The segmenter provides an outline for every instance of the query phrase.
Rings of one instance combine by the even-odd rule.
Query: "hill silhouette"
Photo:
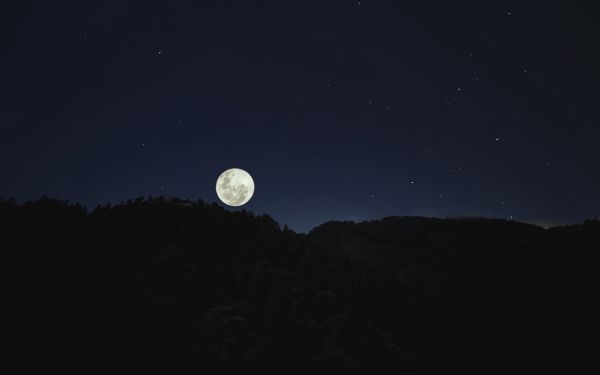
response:
[[[64,373],[190,374],[206,372],[256,371],[292,374],[422,374],[460,371],[464,373],[499,373],[505,363],[519,358],[532,342],[540,343],[548,333],[546,324],[556,316],[544,311],[550,300],[561,297],[556,266],[570,267],[562,255],[567,248],[575,254],[598,246],[599,221],[593,219],[581,225],[546,230],[530,224],[488,219],[436,219],[416,217],[391,217],[368,222],[328,222],[303,235],[282,227],[267,215],[257,216],[245,210],[230,212],[215,204],[171,198],[137,199],[113,206],[100,206],[89,212],[80,205],[45,198],[31,203],[0,202],[0,219],[3,224],[2,240],[14,314],[11,321],[17,332],[14,345],[20,355],[19,365],[26,374],[37,369],[59,368]]]

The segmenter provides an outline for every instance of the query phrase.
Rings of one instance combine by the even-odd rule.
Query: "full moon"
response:
[[[255,187],[254,182],[250,174],[243,169],[235,168],[225,170],[218,178],[216,185],[216,191],[220,200],[227,205],[232,206],[239,206],[243,205],[249,201],[253,195]]]

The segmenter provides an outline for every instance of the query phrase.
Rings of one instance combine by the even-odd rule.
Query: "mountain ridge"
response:
[[[26,348],[21,365],[29,369],[57,367],[72,373],[126,373],[137,372],[186,374],[212,368],[225,372],[244,370],[294,374],[344,372],[352,374],[375,373],[436,373],[453,370],[465,373],[497,373],[501,355],[515,361],[534,344],[543,352],[552,333],[545,328],[564,312],[552,304],[558,297],[576,304],[586,291],[569,287],[594,273],[569,271],[592,265],[578,261],[598,245],[598,220],[591,220],[579,225],[549,229],[507,221],[470,219],[389,218],[361,223],[327,222],[307,234],[298,234],[267,216],[244,211],[229,211],[214,203],[159,198],[139,199],[112,206],[99,206],[90,212],[80,205],[49,199],[23,203],[0,201],[1,235],[11,288],[10,303],[16,310],[11,320],[20,330],[17,339]]]

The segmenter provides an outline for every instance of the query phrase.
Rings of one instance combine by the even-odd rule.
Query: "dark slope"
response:
[[[463,371],[487,373],[503,369],[510,372],[539,371],[546,368],[572,370],[585,364],[579,359],[587,352],[581,334],[590,330],[597,311],[592,298],[597,280],[595,254],[600,248],[600,220],[588,220],[584,224],[544,229],[533,225],[494,219],[437,219],[417,217],[389,217],[369,222],[329,222],[313,229],[307,236],[329,253],[346,256],[355,261],[365,263],[383,275],[389,275],[406,286],[407,293],[404,298],[414,326],[420,326],[412,340],[415,345],[420,370],[433,373],[456,369]]]
[[[514,352],[518,343],[505,335],[518,318],[510,316],[511,301],[519,300],[524,287],[529,283],[530,266],[538,255],[545,231],[538,227],[506,221],[477,219],[434,219],[415,217],[389,217],[381,220],[358,223],[326,223],[310,232],[309,237],[333,253],[346,255],[353,260],[366,263],[383,275],[388,275],[406,286],[408,307],[413,326],[419,327],[412,338],[421,368],[436,372],[448,368],[487,373],[498,369],[497,357],[501,342],[511,344]]]
[[[553,255],[570,243],[574,254],[598,239],[597,222],[547,231],[533,226],[494,220],[443,220],[419,218],[389,218],[361,224],[330,222],[316,228],[306,236],[282,228],[270,218],[245,212],[229,212],[216,205],[172,199],[135,200],[115,207],[99,207],[89,214],[81,206],[45,199],[20,205],[0,201],[1,238],[6,259],[15,345],[23,372],[58,368],[67,373],[123,373],[180,374],[258,370],[288,374],[325,373],[437,373],[448,371],[494,373],[521,351],[538,325],[530,319],[548,298],[537,290],[557,263]]]
[[[438,219],[418,217],[388,217],[380,220],[359,223],[347,222],[329,222],[315,228],[309,234],[309,238],[322,244],[329,251],[340,254],[345,254],[354,259],[369,262],[374,268],[393,273],[404,272],[415,264],[441,264],[447,272],[468,272],[468,267],[474,267],[473,271],[484,271],[491,265],[496,264],[498,255],[502,254],[511,258],[521,253],[524,257],[528,255],[545,234],[543,229],[536,226],[509,221],[486,219]]]

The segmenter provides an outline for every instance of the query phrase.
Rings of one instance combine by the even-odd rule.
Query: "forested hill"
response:
[[[281,227],[272,218],[243,211],[230,212],[217,205],[174,199],[141,199],[114,206],[101,206],[88,213],[82,206],[49,199],[21,204],[0,200],[1,241],[8,279],[11,322],[17,333],[14,338],[21,368],[26,374],[37,369],[60,369],[62,373],[185,374],[250,370],[290,374],[420,374],[452,372],[492,374],[501,371],[502,364],[518,357],[530,342],[543,338],[552,315],[531,320],[551,298],[562,297],[557,277],[581,261],[582,254],[598,248],[599,223],[595,220],[576,226],[545,230],[535,226],[499,220],[406,218],[392,217],[364,223],[328,222],[303,235]]]

